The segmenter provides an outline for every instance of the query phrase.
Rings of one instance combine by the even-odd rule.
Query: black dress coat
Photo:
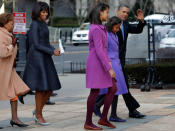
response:
[[[123,40],[121,29],[117,33],[119,41],[119,56],[122,67],[122,68],[124,75],[125,79],[128,89],[128,93],[122,95],[127,107],[129,111],[129,112],[133,112],[135,110],[139,107],[140,107],[140,105],[137,101],[132,95],[129,90],[129,86],[127,74],[124,67],[125,65],[126,50],[127,44],[128,33],[137,34],[141,33],[142,32],[144,27],[146,24],[145,20],[144,22],[139,21],[139,23],[137,25],[133,24],[129,24],[128,21],[124,21],[123,23],[124,31],[124,38]]]
[[[23,78],[24,81],[29,87],[32,91],[50,91],[57,90],[61,88],[61,85],[55,68],[54,63],[52,59],[52,55],[54,54],[54,48],[50,45],[49,38],[49,32],[47,24],[43,21],[35,20],[33,20],[29,31],[28,34],[28,41],[29,47],[27,55],[27,60]]]
[[[125,64],[126,51],[127,43],[128,33],[134,34],[138,34],[142,32],[144,27],[146,24],[145,20],[144,22],[139,21],[139,23],[137,24],[129,24],[129,22],[127,21],[123,21],[124,35],[124,40],[123,38],[121,28],[117,33],[117,34],[119,42],[119,56],[121,63],[122,66],[126,65]]]

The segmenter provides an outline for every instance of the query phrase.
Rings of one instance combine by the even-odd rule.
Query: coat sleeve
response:
[[[138,34],[142,32],[144,27],[146,24],[145,20],[144,22],[139,21],[139,23],[137,24],[129,24],[128,22],[128,33]]]
[[[2,40],[0,43],[0,57],[4,58],[7,57],[11,56],[13,53],[14,48],[13,45],[6,45]]]
[[[41,44],[39,44],[39,30],[38,23],[34,21],[33,20],[33,24],[31,28],[31,33],[33,41],[33,44],[36,49],[44,53],[52,55],[54,54],[54,48],[50,46],[45,46]]]
[[[107,48],[106,48],[104,43],[103,42],[103,36],[99,29],[96,29],[94,30],[92,36],[93,34],[93,39],[95,48],[96,54],[103,66],[106,71],[110,71],[108,70],[112,69],[111,65],[109,64],[110,60],[107,54]]]

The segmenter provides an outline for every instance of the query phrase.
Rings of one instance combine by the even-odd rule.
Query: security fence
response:
[[[64,42],[62,43],[71,43],[72,41],[72,37],[73,31],[74,33],[77,29],[78,31],[78,28],[61,28],[53,27],[49,27],[50,37],[49,35],[50,39],[50,43],[55,44],[57,44],[59,39],[60,39]]]

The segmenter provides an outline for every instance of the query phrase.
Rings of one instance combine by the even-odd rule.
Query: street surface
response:
[[[48,126],[41,126],[37,124],[33,121],[32,115],[32,111],[35,107],[34,106],[34,96],[28,95],[25,99],[25,105],[19,104],[19,109],[18,113],[21,120],[30,125],[30,126],[26,128],[12,127],[10,126],[9,122],[11,114],[10,113],[9,102],[7,101],[0,102],[0,126],[6,127],[0,131],[49,131],[84,131],[83,126],[85,120],[86,110],[86,101],[90,90],[85,88],[85,74],[67,74],[59,76],[62,84],[62,89],[55,92],[59,94],[55,97],[51,97],[51,100],[55,101],[57,105],[49,105],[45,106],[44,111],[44,115],[46,120],[52,124]],[[128,121],[125,123],[113,123],[118,127],[113,131],[174,131],[175,125],[174,126],[175,118],[175,89],[169,90],[151,90],[151,92],[142,92],[138,89],[131,89],[131,92],[133,95],[139,102],[141,106],[138,110],[147,115],[147,117],[143,119],[132,119],[128,117],[128,111],[122,97],[119,97],[118,110],[118,115]],[[99,118],[94,115],[93,120],[96,124]],[[110,131],[112,130],[105,127],[104,126],[104,130]]]

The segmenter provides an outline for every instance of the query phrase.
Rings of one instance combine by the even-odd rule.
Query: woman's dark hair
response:
[[[47,19],[48,19],[50,15],[50,11],[49,6],[46,2],[36,2],[33,8],[32,13],[32,17],[31,15],[32,20],[37,20],[40,16],[40,12],[45,10],[46,12],[47,10],[48,14]]]
[[[0,27],[5,27],[3,26],[9,22],[9,21],[13,21],[14,19],[13,15],[9,13],[3,13],[1,14],[0,15]]]
[[[112,29],[114,25],[121,24],[121,19],[115,16],[114,16],[110,18],[106,25],[107,31],[112,32]]]
[[[89,15],[90,23],[93,24],[102,24],[102,21],[100,19],[100,12],[102,11],[106,11],[104,10],[109,9],[109,5],[105,3],[100,2],[100,3],[96,5],[90,13]]]

